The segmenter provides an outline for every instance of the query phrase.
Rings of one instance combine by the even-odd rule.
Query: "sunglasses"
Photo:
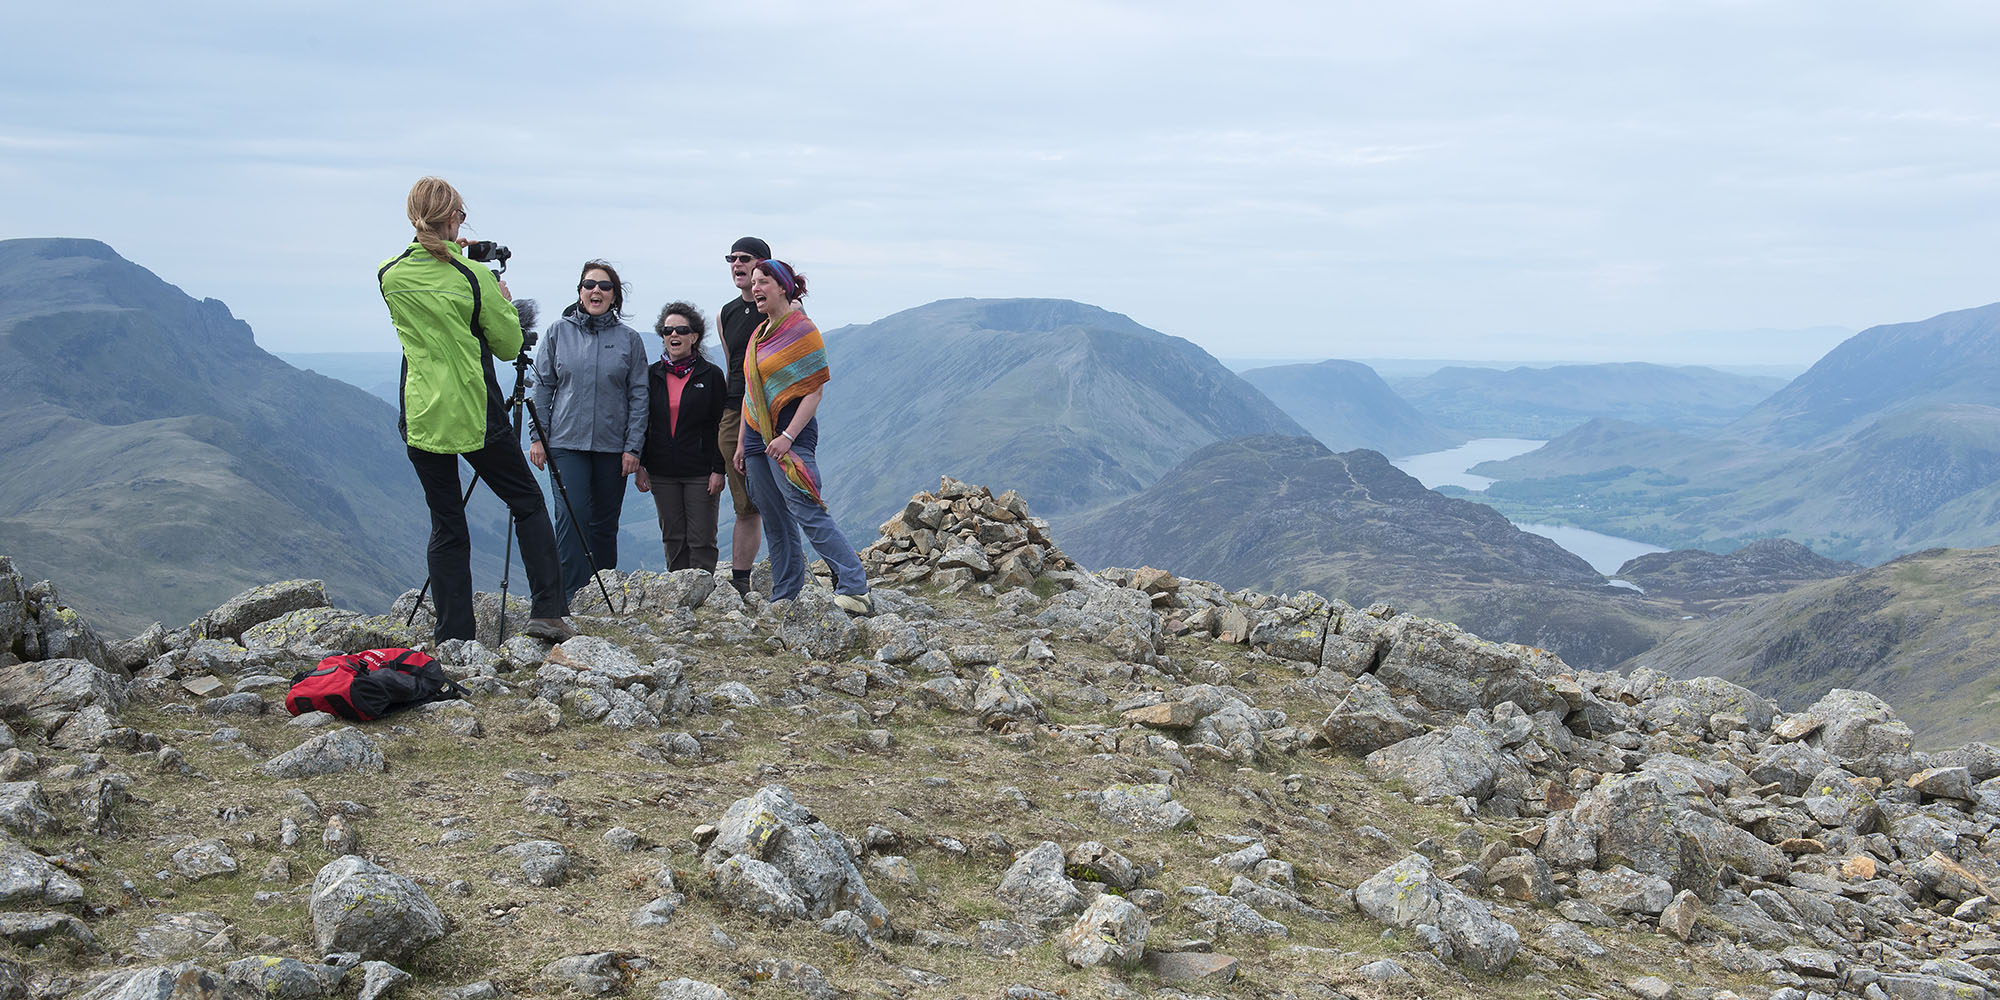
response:
[[[677,335],[687,335],[693,332],[691,326],[681,325],[679,326],[664,326],[659,329],[659,333],[662,337]]]
[[[731,253],[725,255],[723,259],[727,262],[732,264],[743,263],[752,263],[759,259],[751,254],[743,253]]]
[[[586,279],[580,282],[580,288],[584,290],[592,290],[596,289],[611,290],[615,290],[615,282],[607,280]]]

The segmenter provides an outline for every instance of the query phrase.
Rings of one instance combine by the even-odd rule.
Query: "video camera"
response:
[[[511,250],[505,246],[489,240],[471,242],[464,247],[465,255],[471,260],[484,263],[489,262],[498,262],[497,273],[504,274],[508,262],[511,257]]]

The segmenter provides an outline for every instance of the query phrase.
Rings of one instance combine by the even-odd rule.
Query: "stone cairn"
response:
[[[885,577],[898,586],[927,581],[949,595],[983,582],[998,590],[1032,586],[1050,573],[1073,574],[1078,568],[1054,543],[1046,520],[1032,516],[1026,502],[1012,489],[994,497],[989,489],[943,477],[937,492],[915,494],[904,510],[880,526],[881,538],[859,553],[871,577]]]

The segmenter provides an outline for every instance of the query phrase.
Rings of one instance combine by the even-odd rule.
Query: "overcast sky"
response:
[[[409,240],[403,197],[418,175],[445,175],[467,196],[471,234],[513,247],[512,290],[552,307],[572,301],[580,262],[601,255],[621,265],[639,326],[671,298],[692,298],[712,313],[732,294],[720,256],[736,236],[757,233],[812,279],[808,309],[827,329],[959,295],[1070,297],[1117,311],[1228,358],[1416,357],[1808,364],[1841,334],[1687,334],[1903,322],[2000,299],[2000,5],[1982,2],[1418,2],[1354,4],[797,2],[554,5],[510,2],[434,4],[84,3],[13,6],[0,97],[0,236],[93,236],[196,296],[223,299],[272,351],[394,350],[372,273]]]

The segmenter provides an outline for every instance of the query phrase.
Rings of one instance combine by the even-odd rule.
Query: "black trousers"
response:
[[[433,453],[405,446],[423,487],[433,523],[427,554],[437,616],[435,640],[470,639],[475,635],[469,535],[459,477],[458,455]],[[551,521],[541,492],[516,441],[491,437],[481,449],[462,456],[510,510],[532,598],[531,618],[559,618],[568,614],[567,601],[560,584],[561,569]]]

